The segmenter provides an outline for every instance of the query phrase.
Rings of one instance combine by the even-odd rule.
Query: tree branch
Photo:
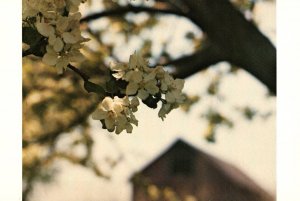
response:
[[[79,69],[75,67],[70,64],[69,63],[67,67],[79,75],[84,81],[88,81],[89,80],[89,76],[87,75]]]
[[[166,65],[170,65],[175,67],[175,71],[176,72],[172,73],[174,77],[179,78],[186,78],[191,75],[192,75],[197,72],[205,69],[212,65],[213,65],[223,60],[223,56],[222,55],[219,51],[217,47],[212,44],[208,44],[196,52],[192,55],[180,58],[171,62],[166,64]]]
[[[270,91],[276,94],[276,50],[267,37],[262,34],[254,24],[246,20],[242,14],[227,0],[186,0],[184,2],[190,10],[189,17],[195,23],[206,33],[211,41],[216,45],[217,45],[224,55],[226,61],[228,61],[243,68],[254,76],[268,87]]]
[[[29,50],[22,51],[22,57],[28,56],[32,54],[32,52],[33,54],[32,49],[27,49]]]
[[[92,20],[107,16],[122,15],[128,12],[144,12],[153,13],[172,14],[185,17],[200,27],[208,36],[214,45],[222,54],[223,61],[228,61],[243,68],[250,73],[267,86],[272,93],[276,94],[276,49],[271,43],[257,28],[252,22],[247,21],[241,13],[227,0],[187,0],[185,1],[179,1],[186,7],[189,12],[183,12],[176,10],[166,10],[144,7],[135,7],[131,6],[118,8],[93,14],[82,18],[81,22],[88,22]],[[201,55],[205,56],[207,54],[209,55],[208,59],[200,59],[203,61],[198,61],[199,52],[183,60],[177,61],[177,70],[182,72],[181,73],[177,73],[179,77],[186,77],[202,69],[206,64],[213,64],[219,62],[220,58],[214,59],[209,56],[213,55],[207,50],[205,51],[201,51]],[[184,69],[182,71],[178,68],[182,65]],[[192,64],[192,61],[199,62],[199,64]]]
[[[80,20],[81,24],[83,22],[87,22],[103,17],[112,16],[116,16],[123,15],[129,12],[139,13],[140,12],[145,12],[153,14],[170,14],[187,17],[187,15],[177,10],[167,9],[159,9],[148,7],[130,6],[126,7],[121,7],[114,9],[109,10],[96,13],[84,17]]]

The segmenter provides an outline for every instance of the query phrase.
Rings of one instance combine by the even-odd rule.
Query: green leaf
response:
[[[47,40],[47,38],[43,36],[35,29],[31,27],[22,27],[22,41],[30,46],[30,49],[26,51],[28,51],[32,54],[36,56],[41,57],[46,53],[46,47],[48,43]]]
[[[149,107],[154,109],[157,108],[157,104],[160,99],[158,98],[156,98],[152,96],[148,96],[148,98],[142,101],[143,103]]]
[[[41,41],[31,48],[32,52],[33,55],[34,53],[34,55],[39,57],[43,57],[43,56],[46,52],[46,47],[48,43],[47,40],[41,40]]]
[[[86,91],[95,93],[99,95],[101,95],[101,97],[104,97],[105,95],[105,91],[101,86],[96,84],[89,81],[85,81],[84,83],[84,87]]]
[[[118,92],[118,88],[119,88],[115,80],[114,79],[110,79],[106,84],[106,88],[105,86],[106,92],[113,94],[117,93]]]

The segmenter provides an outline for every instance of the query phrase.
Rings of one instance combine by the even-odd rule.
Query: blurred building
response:
[[[178,139],[164,152],[158,157],[147,165],[140,171],[131,177],[131,181],[133,185],[133,201],[171,201],[175,200],[186,201],[273,201],[275,200],[272,196],[265,191],[246,175],[235,167],[202,151],[179,139]]]

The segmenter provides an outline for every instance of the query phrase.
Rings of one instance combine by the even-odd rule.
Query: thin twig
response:
[[[22,51],[22,57],[24,57],[32,54],[32,49],[27,49],[29,50]]]
[[[169,14],[173,14],[175,15],[187,17],[187,15],[182,12],[176,10],[164,9],[159,9],[147,7],[131,6],[127,6],[129,7],[122,7],[110,10],[100,12],[92,14],[82,18],[80,21],[81,23],[84,22],[88,22],[102,17],[118,15],[122,15],[127,13],[130,12],[138,13],[139,12],[144,12],[156,14],[158,13]]]
[[[84,81],[88,81],[89,80],[89,76],[87,75],[79,69],[75,67],[70,64],[69,63],[67,67],[79,75]]]

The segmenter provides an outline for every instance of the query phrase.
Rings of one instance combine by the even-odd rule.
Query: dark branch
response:
[[[22,57],[28,56],[32,54],[33,53],[31,49],[27,49],[29,50],[22,51]]]
[[[87,75],[79,69],[75,67],[70,64],[69,63],[67,67],[73,71],[81,77],[84,81],[88,81],[89,80],[89,76]],[[32,50],[30,49],[27,50],[22,52],[22,57],[28,56],[32,54]]]
[[[211,44],[209,44],[196,52],[192,55],[180,58],[171,62],[167,64],[175,67],[175,71],[173,74],[174,77],[181,78],[185,78],[192,75],[197,72],[205,69],[212,65],[213,65],[223,60],[224,60],[222,56],[218,51],[217,47],[216,47]]]
[[[243,68],[254,76],[268,87],[270,91],[276,94],[276,49],[268,39],[268,38],[263,35],[254,24],[246,20],[244,16],[227,0],[185,0],[184,2],[190,10],[189,17],[195,23],[206,33],[211,41],[216,44],[225,56],[225,60],[230,62]]]
[[[271,43],[257,28],[252,22],[247,21],[241,13],[227,0],[184,0],[186,1],[179,1],[187,7],[188,13],[175,10],[166,10],[144,7],[123,7],[97,13],[91,15],[83,18],[80,22],[86,22],[103,17],[108,16],[122,15],[129,12],[141,12],[169,14],[173,14],[185,17],[197,25],[207,34],[210,39],[222,54],[223,61],[228,61],[243,68],[254,76],[268,87],[270,91],[276,94],[276,49]],[[179,77],[185,77],[190,75],[195,72],[202,69],[207,64],[213,64],[220,61],[220,56],[214,59],[209,54],[209,58],[198,61],[199,57],[198,53],[194,56],[188,57],[184,60],[177,61],[176,65]],[[205,50],[201,55],[206,55],[209,51]],[[184,70],[178,70],[181,65]],[[198,62],[193,64],[192,61]]]
[[[82,18],[80,21],[81,22],[87,22],[103,17],[112,16],[116,16],[123,15],[129,12],[139,13],[140,12],[145,12],[153,14],[170,14],[187,17],[187,15],[179,11],[175,10],[163,9],[159,9],[147,7],[129,6],[127,7],[122,7],[110,10],[104,11],[97,13],[92,14]]]
[[[67,67],[79,75],[84,81],[88,81],[89,80],[89,76],[87,75],[79,69],[75,67],[70,64],[69,63]]]

